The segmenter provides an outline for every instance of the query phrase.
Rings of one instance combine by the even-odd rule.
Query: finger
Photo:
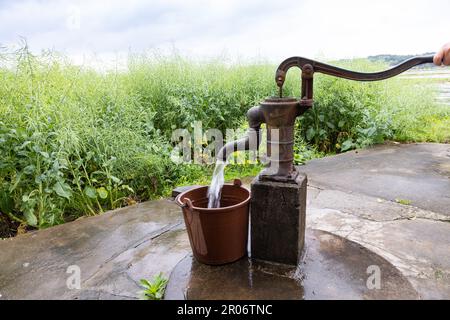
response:
[[[440,66],[442,65],[442,61],[444,56],[444,50],[442,49],[438,51],[434,56],[433,61],[435,65]]]
[[[444,57],[443,61],[444,65],[449,66],[450,64],[450,47],[447,46],[446,50],[444,52]]]

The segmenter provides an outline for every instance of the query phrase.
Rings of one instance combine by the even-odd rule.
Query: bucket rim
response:
[[[208,208],[192,206],[192,209],[199,211],[202,211],[215,212],[215,213],[223,211],[228,211],[232,209],[238,208],[246,204],[250,201],[251,197],[251,193],[249,189],[241,185],[227,183],[223,185],[226,186],[231,186],[240,188],[246,190],[248,193],[248,197],[244,200],[243,201],[231,206],[222,207],[216,208]],[[187,206],[186,205],[185,203],[181,202],[181,198],[187,194],[187,193],[203,188],[210,188],[207,186],[199,186],[185,191],[181,193],[175,198],[175,202],[178,206],[183,207]]]

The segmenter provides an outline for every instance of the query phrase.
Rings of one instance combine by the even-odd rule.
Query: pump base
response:
[[[285,175],[281,175],[277,172],[273,170],[272,171],[270,167],[265,169],[264,169],[260,172],[259,176],[259,180],[262,181],[286,182],[291,183],[296,183],[299,173],[294,167],[294,171],[289,174]]]
[[[288,264],[296,265],[301,254],[304,245],[305,231],[306,202],[307,186],[307,179],[306,175],[297,172],[297,176],[295,180],[291,182],[285,182],[269,181],[262,179],[260,175],[255,178],[251,185],[251,257],[257,259]]]

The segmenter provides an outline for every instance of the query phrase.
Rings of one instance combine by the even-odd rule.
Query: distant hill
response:
[[[416,56],[431,55],[435,53],[428,52],[428,53],[421,54],[417,55],[398,55],[384,54],[380,55],[368,56],[368,60],[376,62],[384,62],[392,66],[396,65],[406,60]],[[432,66],[428,64],[424,65],[421,65],[416,68],[431,68]]]

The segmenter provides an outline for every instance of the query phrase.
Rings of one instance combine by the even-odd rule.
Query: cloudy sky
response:
[[[16,46],[22,37],[26,39],[32,50],[37,52],[43,49],[53,49],[64,52],[76,60],[94,53],[98,56],[109,57],[148,50],[157,50],[163,53],[169,52],[175,48],[180,53],[195,57],[207,57],[224,56],[242,58],[262,58],[276,62],[289,56],[298,55],[309,57],[336,58],[360,57],[382,53],[411,54],[435,51],[445,42],[450,41],[450,1],[446,0],[379,0],[375,1],[351,0],[285,0],[267,1],[245,0],[218,0],[214,1],[192,0],[128,0],[124,1],[114,0],[47,1],[39,0],[0,0],[0,45],[8,47]]]

